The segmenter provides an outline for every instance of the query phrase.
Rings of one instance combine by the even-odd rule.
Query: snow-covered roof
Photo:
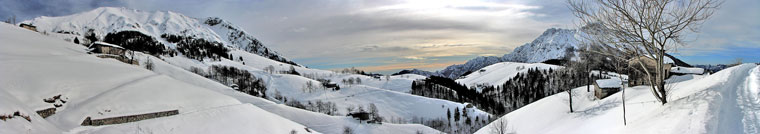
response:
[[[690,74],[703,74],[704,70],[703,68],[697,68],[681,67],[673,67],[669,70],[673,73],[677,73]]]
[[[124,49],[123,47],[116,45],[104,42],[94,42],[96,43],[92,43],[89,47],[88,45],[88,48],[92,48],[93,46],[97,44],[98,45],[100,45],[112,47]]]
[[[621,80],[618,78],[611,78],[609,79],[600,79],[595,81],[597,85],[601,88],[620,88],[621,86]]]

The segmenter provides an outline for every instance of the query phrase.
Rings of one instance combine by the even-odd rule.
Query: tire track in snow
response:
[[[744,118],[742,119],[744,131],[746,133],[760,133],[760,117],[760,100],[758,92],[760,84],[760,66],[752,69],[749,73],[749,77],[746,78],[742,86],[742,90],[740,93],[739,104],[743,111]]]
[[[751,72],[756,66],[751,67],[743,67],[731,76],[727,82],[722,84],[722,89],[719,89],[721,93],[720,94],[721,100],[719,109],[716,115],[718,119],[717,126],[717,133],[728,134],[737,134],[746,133],[744,127],[748,122],[743,122],[746,118],[744,109],[748,104],[740,105],[740,103],[744,103],[748,99],[745,93],[749,89],[745,86],[749,77]]]
[[[115,86],[105,91],[99,93],[81,101],[82,102],[81,104],[85,103],[92,102],[92,99],[94,99],[98,97],[114,91],[122,88],[123,87],[146,80],[153,77],[159,76],[159,74],[153,73],[153,74],[140,77],[133,80],[131,80]],[[79,104],[81,103],[77,103],[75,104]]]

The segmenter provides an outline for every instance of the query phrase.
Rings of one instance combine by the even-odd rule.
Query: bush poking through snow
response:
[[[506,119],[499,119],[495,121],[493,125],[491,125],[491,134],[508,134],[512,133],[508,128],[508,120]]]
[[[145,59],[147,59],[145,63],[145,68],[149,70],[153,70],[154,68],[154,64],[149,57],[147,58]]]
[[[343,134],[354,134],[354,130],[349,127],[345,126],[344,127]]]
[[[0,115],[0,120],[6,121],[8,119],[12,119],[17,116],[20,117],[24,118],[25,119],[30,122],[31,122],[31,118],[27,115],[22,114],[18,111],[15,112],[11,115]]]

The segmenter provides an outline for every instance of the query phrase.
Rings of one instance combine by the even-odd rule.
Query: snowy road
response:
[[[748,71],[736,71],[741,74],[735,74],[735,77],[731,77],[723,86],[720,90],[722,100],[720,104],[720,109],[716,116],[718,120],[716,133],[732,134],[747,133],[758,133],[760,128],[760,119],[758,119],[760,107],[760,104],[757,92],[759,90],[757,85],[760,83],[758,79],[760,76],[760,67],[755,66],[751,68],[745,69]]]
[[[743,111],[744,118],[742,120],[745,133],[760,133],[760,66],[759,66],[752,69],[749,73],[749,78],[748,76],[742,86],[746,90],[736,92],[741,95],[738,102]]]

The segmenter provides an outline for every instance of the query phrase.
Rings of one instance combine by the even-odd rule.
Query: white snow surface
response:
[[[622,81],[618,78],[613,78],[615,77],[608,79],[600,79],[595,81],[597,85],[601,88],[620,88],[622,83]]]
[[[528,63],[506,62],[502,62],[500,63],[494,64],[472,72],[468,75],[461,79],[457,79],[456,82],[470,86],[480,85],[495,86],[503,84],[507,81],[511,79],[519,73],[524,73],[531,69],[547,70],[548,69],[557,69],[561,68],[561,66],[539,63]]]
[[[19,111],[31,117],[31,123],[18,117],[8,121],[0,121],[0,133],[77,133],[148,132],[173,133],[234,132],[254,133],[259,132],[285,133],[294,130],[300,133],[306,133],[304,126],[282,117],[262,110],[255,106],[244,104],[235,98],[208,89],[183,82],[136,66],[128,65],[112,59],[103,59],[86,54],[84,46],[73,44],[54,38],[6,24],[0,24],[0,62],[0,95],[2,99],[0,110],[4,115],[14,111]],[[123,124],[94,127],[78,125],[88,116],[95,119],[170,110],[179,109],[179,115]],[[67,102],[57,109],[55,114],[43,120],[35,111],[54,106],[41,100],[60,94]],[[240,125],[215,124],[216,127],[196,127],[212,122],[220,122]],[[251,121],[268,121],[256,123]]]
[[[159,86],[170,88],[181,88],[168,82],[145,82],[149,81],[176,81],[182,85],[191,85],[188,90],[198,90],[204,92],[197,95],[218,96],[218,101],[199,99],[187,101],[188,104],[170,104],[174,102],[179,103],[183,99],[190,99],[194,97],[180,98],[160,98],[163,92],[180,92],[170,89],[154,94],[148,95],[160,100],[167,100],[169,104],[156,103],[156,107],[180,109],[180,115],[184,115],[183,109],[211,114],[218,113],[208,108],[224,106],[239,105],[234,107],[250,107],[243,104],[253,104],[254,108],[231,108],[255,110],[259,108],[301,125],[300,131],[305,127],[324,133],[341,133],[344,127],[352,128],[358,133],[413,133],[417,131],[428,133],[438,133],[438,131],[426,126],[415,124],[399,124],[385,123],[381,125],[361,123],[354,119],[345,116],[347,107],[360,105],[367,109],[369,104],[374,103],[378,108],[379,114],[389,120],[400,118],[407,122],[416,117],[428,119],[446,119],[446,109],[463,108],[464,104],[445,100],[423,97],[409,94],[412,81],[427,77],[411,74],[392,76],[388,81],[384,78],[378,79],[362,75],[338,73],[332,71],[313,69],[297,66],[291,66],[302,76],[276,73],[271,74],[263,70],[271,65],[277,71],[289,70],[291,65],[267,58],[250,50],[238,49],[231,49],[232,60],[227,59],[215,60],[205,59],[201,61],[187,58],[181,55],[172,57],[166,56],[155,57],[137,52],[135,58],[142,64],[149,59],[155,64],[152,72],[110,59],[102,59],[86,54],[76,44],[68,43],[58,40],[55,44],[77,51],[73,54],[99,61],[108,61],[110,65],[118,64],[132,69],[113,69],[122,73],[105,73],[97,72],[101,68],[110,68],[97,63],[93,65],[78,63],[69,63],[81,70],[95,70],[98,76],[86,76],[98,80],[89,83],[108,83],[102,86],[92,87],[98,91],[111,89],[109,83],[129,83],[115,89],[132,92],[132,95],[142,94],[146,87]],[[146,12],[138,10],[105,7],[86,12],[60,17],[40,17],[30,21],[40,29],[47,30],[61,29],[79,31],[94,28],[99,36],[109,32],[125,30],[135,30],[155,37],[161,34],[178,32],[214,41],[239,40],[240,38],[225,35],[239,34],[242,30],[224,21],[216,25],[206,25],[186,16],[171,12]],[[213,65],[230,66],[246,70],[266,83],[268,98],[260,98],[241,93],[221,84],[185,70],[196,67],[204,70]],[[278,92],[290,101],[298,100],[305,104],[309,101],[314,102],[318,100],[334,102],[338,108],[339,115],[333,116],[299,109],[287,106],[273,97]],[[122,114],[162,111],[165,109],[140,109],[139,104],[153,99],[143,99],[134,104],[123,102],[119,105],[91,104],[81,106],[82,110],[86,107],[96,106],[97,110],[112,110],[99,117],[110,117]],[[76,121],[80,122],[85,116],[84,112],[73,116],[53,115],[47,119],[63,120],[53,124],[64,126],[63,131],[91,133],[112,132],[112,130],[81,129],[71,124]],[[306,82],[311,82],[320,87],[321,83],[310,78],[328,79],[339,84],[342,90],[334,91],[320,89],[309,91],[302,90]],[[130,128],[135,129],[146,129],[157,132],[170,132],[161,127],[143,127],[137,123],[122,127],[102,127],[116,131]],[[484,117],[490,114],[473,107],[469,112],[472,119],[476,116]],[[47,79],[51,81],[72,75],[86,74],[82,72],[63,70],[65,72],[78,74],[65,74]],[[341,81],[348,78],[361,79],[361,84],[350,85]],[[202,120],[207,117],[177,117],[166,120]],[[39,108],[46,106],[38,97],[30,100],[41,102],[29,104]],[[226,43],[230,47],[242,47],[240,45],[252,40]],[[48,32],[52,37],[70,39],[74,37]],[[127,110],[116,112],[112,107],[135,108],[131,111]],[[117,98],[129,98],[116,95],[121,92],[102,93]],[[155,83],[143,86],[128,82]],[[181,129],[187,126],[180,125],[166,125]],[[44,93],[47,98],[59,92]],[[119,76],[108,79],[99,79],[103,77],[110,78],[113,74]],[[142,88],[137,91],[121,89]],[[57,63],[50,63],[46,66],[58,66]],[[57,54],[61,49],[50,50]],[[97,21],[92,24],[86,20],[93,20]],[[285,124],[284,127],[272,127],[276,129],[290,126]],[[160,20],[156,24],[152,23],[156,19]],[[99,92],[94,92],[89,96],[94,96]],[[41,66],[41,70],[50,68]],[[103,101],[119,101],[103,99]],[[135,23],[132,28],[130,21]],[[112,24],[121,26],[115,28]],[[69,62],[63,59],[59,62]],[[194,29],[188,31],[180,29]],[[74,83],[88,83],[78,81]],[[256,127],[251,129],[264,129]],[[35,78],[41,76],[29,76]],[[233,115],[237,113],[225,113]],[[220,36],[215,33],[224,34]],[[68,109],[69,105],[63,107]],[[189,105],[193,103],[201,104]]]
[[[758,90],[760,71],[760,67],[754,64],[743,64],[703,77],[691,77],[695,79],[671,83],[666,86],[673,87],[668,98],[669,102],[663,105],[656,100],[647,86],[638,86],[625,89],[625,105],[627,125],[623,125],[623,110],[621,97],[622,91],[601,100],[595,100],[592,92],[586,92],[584,87],[573,88],[573,107],[575,112],[570,113],[568,105],[568,93],[564,92],[549,96],[503,116],[498,120],[508,120],[508,131],[519,133],[559,133],[563,134],[582,133],[597,133],[601,134],[616,133],[645,134],[722,133],[760,133],[760,127],[760,100]],[[476,134],[483,134],[492,132],[493,123],[477,131]]]
[[[671,67],[670,70],[672,73],[676,73],[691,74],[702,74],[704,73],[704,69],[702,68],[695,68],[683,67],[677,66],[679,67]]]
[[[27,92],[26,87],[10,89],[12,96],[35,96],[25,98],[36,111],[51,106],[40,99],[60,94],[72,98],[58,113],[48,118],[63,131],[74,133],[104,133],[122,131],[138,131],[166,133],[184,133],[176,129],[192,129],[193,124],[201,124],[187,121],[201,121],[214,118],[199,115],[243,115],[235,112],[243,111],[247,114],[253,114],[257,116],[222,116],[220,120],[225,120],[247,124],[244,120],[259,120],[248,117],[268,119],[262,116],[275,115],[274,122],[268,126],[252,127],[240,130],[255,133],[272,133],[288,132],[294,129],[300,133],[305,133],[304,128],[308,128],[318,132],[333,133],[341,133],[346,126],[358,133],[413,133],[417,131],[428,133],[438,133],[438,131],[426,126],[415,124],[399,124],[385,123],[381,125],[361,123],[349,117],[341,116],[331,116],[290,107],[261,98],[255,97],[235,91],[226,86],[184,70],[190,67],[199,67],[204,69],[212,65],[226,65],[248,70],[256,76],[265,80],[268,85],[270,98],[278,91],[292,99],[307,101],[321,100],[320,96],[358,96],[349,100],[330,100],[338,104],[340,113],[345,114],[345,107],[362,105],[366,108],[371,103],[376,103],[381,115],[389,119],[396,117],[407,119],[414,117],[437,118],[445,118],[445,111],[441,108],[465,107],[460,103],[423,97],[408,94],[412,80],[426,78],[418,75],[408,75],[392,76],[390,80],[380,80],[361,75],[335,73],[331,71],[312,69],[294,66],[298,72],[328,79],[338,82],[346,78],[359,78],[363,80],[363,84],[351,85],[341,84],[342,90],[328,93],[324,90],[319,92],[303,93],[302,87],[308,80],[320,85],[319,82],[299,76],[283,74],[269,74],[262,69],[270,65],[279,71],[289,69],[290,65],[279,62],[240,50],[232,50],[233,57],[243,57],[243,60],[200,61],[178,56],[159,58],[137,52],[135,58],[143,64],[148,58],[155,63],[153,72],[110,59],[101,59],[85,53],[85,47],[48,37],[21,28],[3,28],[11,30],[5,34],[17,34],[16,31],[26,33],[17,42],[2,40],[13,45],[3,45],[3,54],[17,56],[12,58],[4,56],[1,58],[40,60],[31,63],[46,65],[32,65],[14,64],[22,67],[12,66],[3,68],[21,68],[25,70],[7,70],[19,75],[25,74],[29,81],[57,81],[50,86],[62,86],[56,88],[48,86],[39,88],[46,91]],[[120,116],[119,115],[161,111],[170,109],[180,109],[180,116],[157,119],[154,123],[148,120],[105,127],[76,127],[87,115],[94,118]],[[59,56],[53,59],[46,56],[28,55],[43,49],[47,53],[74,55],[74,57]],[[471,108],[472,116],[485,116],[487,113]],[[20,83],[21,79],[7,79],[16,75],[4,75],[3,80]],[[52,77],[42,77],[41,74],[56,74],[52,72],[63,73]],[[28,41],[36,38],[44,38],[44,43]],[[157,125],[156,122],[187,123]],[[41,75],[27,75],[34,70],[44,70],[37,72]],[[196,133],[217,131],[210,129],[201,131],[188,131]],[[221,113],[214,108],[233,109]],[[89,79],[71,79],[72,76],[85,77]],[[22,47],[15,47],[22,44],[39,44]],[[151,89],[158,88],[169,88],[157,92]],[[239,125],[223,125],[228,129]],[[76,93],[63,92],[61,87]],[[262,110],[273,114],[255,112]],[[21,84],[28,86],[40,86],[32,84]],[[20,84],[5,84],[13,87]],[[359,97],[361,94],[373,97]],[[12,128],[18,132],[24,129]],[[181,94],[166,96],[176,92]],[[238,131],[219,131],[234,133]],[[56,58],[64,58],[72,60],[62,60]],[[146,96],[134,98],[129,96]],[[81,90],[93,90],[87,92]],[[50,68],[54,66],[61,68]]]

